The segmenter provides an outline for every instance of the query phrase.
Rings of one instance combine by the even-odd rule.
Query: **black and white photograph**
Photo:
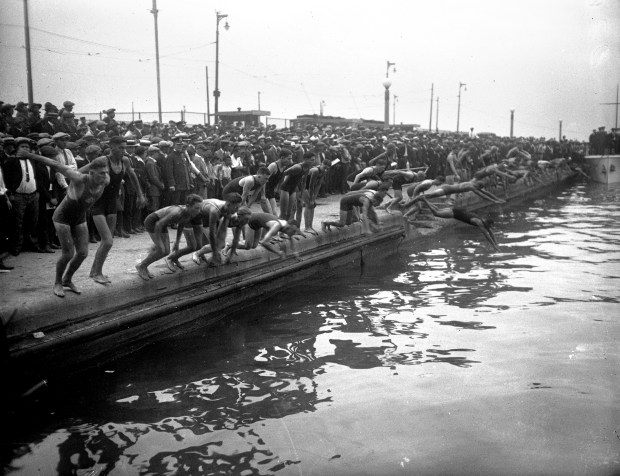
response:
[[[615,476],[620,475],[620,3],[616,0],[256,1],[244,0],[0,0],[0,339],[2,391],[2,471],[9,476],[143,476],[160,475],[397,476]]]

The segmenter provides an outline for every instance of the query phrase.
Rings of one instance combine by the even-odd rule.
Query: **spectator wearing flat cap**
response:
[[[107,115],[102,119],[105,124],[105,130],[110,137],[120,135],[119,125],[115,118],[115,114],[116,108],[111,108],[102,112]]]
[[[72,152],[67,148],[67,144],[69,141],[70,136],[64,132],[59,132],[51,136],[58,150],[57,161],[69,167],[74,170],[77,170],[77,164]],[[56,172],[56,178],[58,182],[63,190],[62,196],[58,198],[60,199],[64,198],[64,194],[68,188],[67,180],[63,174],[59,172]]]
[[[39,133],[42,132],[41,126],[42,120],[40,112],[42,105],[39,103],[33,103],[28,106],[28,110],[29,128],[31,132],[35,132]]]
[[[170,205],[181,205],[185,202],[185,198],[192,186],[190,174],[190,168],[187,162],[183,148],[183,143],[180,137],[176,137],[173,142],[173,150],[168,154],[162,171],[165,182],[168,188]]]
[[[151,145],[147,150],[147,157],[145,162],[145,166],[147,186],[146,190],[147,198],[147,212],[153,212],[161,208],[161,197],[164,193],[165,187],[162,177],[160,168],[157,161],[156,157],[161,154],[160,150],[156,145]]]
[[[37,181],[37,188],[39,195],[39,200],[37,228],[37,242],[36,251],[40,253],[53,253],[55,249],[59,249],[58,241],[52,221],[52,216],[58,203],[58,189],[55,171],[50,167],[37,161],[37,166],[45,168],[46,173],[40,175]],[[57,161],[57,150],[50,145],[44,145],[39,148],[40,155]]]
[[[10,253],[17,257],[24,248],[36,249],[33,239],[36,234],[36,228],[39,212],[39,199],[38,184],[47,172],[40,164],[30,159],[11,156],[4,161],[4,177],[13,213],[13,223],[10,229]],[[20,137],[15,140],[16,151],[22,150],[30,151],[30,139]]]
[[[52,109],[46,112],[41,122],[41,132],[46,133],[52,136],[56,133],[62,131],[62,128],[58,118],[58,112]]]
[[[15,108],[15,106],[11,104],[5,103],[0,108],[0,131],[15,137],[18,132],[15,127],[15,120],[13,116]]]
[[[15,127],[15,132],[14,136],[27,136],[30,132],[30,122],[29,122],[27,105],[24,102],[20,101],[15,105],[16,114],[14,119]]]

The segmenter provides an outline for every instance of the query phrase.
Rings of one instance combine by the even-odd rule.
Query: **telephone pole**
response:
[[[158,35],[158,12],[156,0],[153,0],[153,7],[151,12],[154,16],[155,43],[156,53],[156,67],[157,87],[158,109],[158,113],[159,123],[162,123],[161,91],[160,76],[159,48]]]
[[[33,94],[32,68],[31,63],[31,53],[30,40],[29,25],[28,4],[28,0],[23,0],[24,12],[25,38],[26,59],[27,73],[27,78],[28,100],[29,104],[34,103]]]
[[[430,110],[429,127],[429,133],[432,129],[432,125],[433,109],[433,105],[434,87],[434,83],[432,83],[431,88]]]

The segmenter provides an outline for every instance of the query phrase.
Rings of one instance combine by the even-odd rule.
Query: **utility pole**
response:
[[[560,118],[559,123],[559,142],[561,142],[562,138],[562,121]]]
[[[28,100],[29,104],[34,103],[33,94],[32,68],[31,63],[31,53],[30,40],[29,25],[28,4],[28,0],[23,0],[24,12],[25,38],[26,59],[27,73],[27,78]]]
[[[438,133],[438,126],[439,108],[439,95],[436,99],[436,133]]]
[[[161,91],[160,74],[159,50],[158,33],[158,12],[156,0],[153,0],[153,7],[151,12],[154,16],[155,45],[156,51],[156,65],[157,87],[158,109],[158,113],[159,123],[162,123]]]
[[[210,127],[211,124],[210,117],[210,104],[209,85],[208,66],[206,66],[206,87],[207,107],[207,123]]]
[[[432,83],[431,88],[430,110],[429,127],[429,133],[432,129],[432,123],[433,109],[433,105],[434,87],[434,83]]]
[[[618,129],[618,107],[620,103],[619,100],[620,85],[617,85],[617,91],[616,102],[614,103],[601,103],[601,105],[615,105],[616,107],[615,130],[616,129]]]
[[[260,101],[261,92],[259,90],[258,93],[258,108],[259,112],[261,110]]]
[[[466,84],[464,83],[459,82],[458,104],[457,115],[457,125],[456,132],[459,133],[460,115],[461,95],[461,88],[464,87],[466,91]]]

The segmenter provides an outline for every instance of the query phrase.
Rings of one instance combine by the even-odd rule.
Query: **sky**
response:
[[[220,22],[219,57],[220,111],[259,109],[271,111],[269,122],[284,127],[284,121],[305,113],[354,118],[384,120],[384,85],[388,60],[396,65],[390,69],[390,122],[429,126],[432,85],[433,91],[432,129],[456,130],[459,87],[461,82],[460,130],[510,135],[510,110],[514,108],[514,132],[515,136],[558,137],[561,120],[562,134],[571,139],[586,139],[593,128],[616,126],[616,106],[600,104],[615,102],[620,75],[620,0],[425,0],[368,2],[343,0],[285,1],[157,0],[160,55],[162,108],[165,120],[180,119],[180,111],[207,112],[207,68],[212,113],[214,108],[216,11],[229,16]],[[28,0],[32,59],[34,100],[39,103],[73,101],[77,114],[94,113],[113,107],[120,112],[157,112],[157,94],[153,0]],[[0,99],[7,102],[27,101],[23,0],[0,0]],[[203,122],[202,114],[186,115],[187,122]],[[144,120],[156,119],[156,115],[144,114]],[[132,116],[119,114],[121,121]]]

